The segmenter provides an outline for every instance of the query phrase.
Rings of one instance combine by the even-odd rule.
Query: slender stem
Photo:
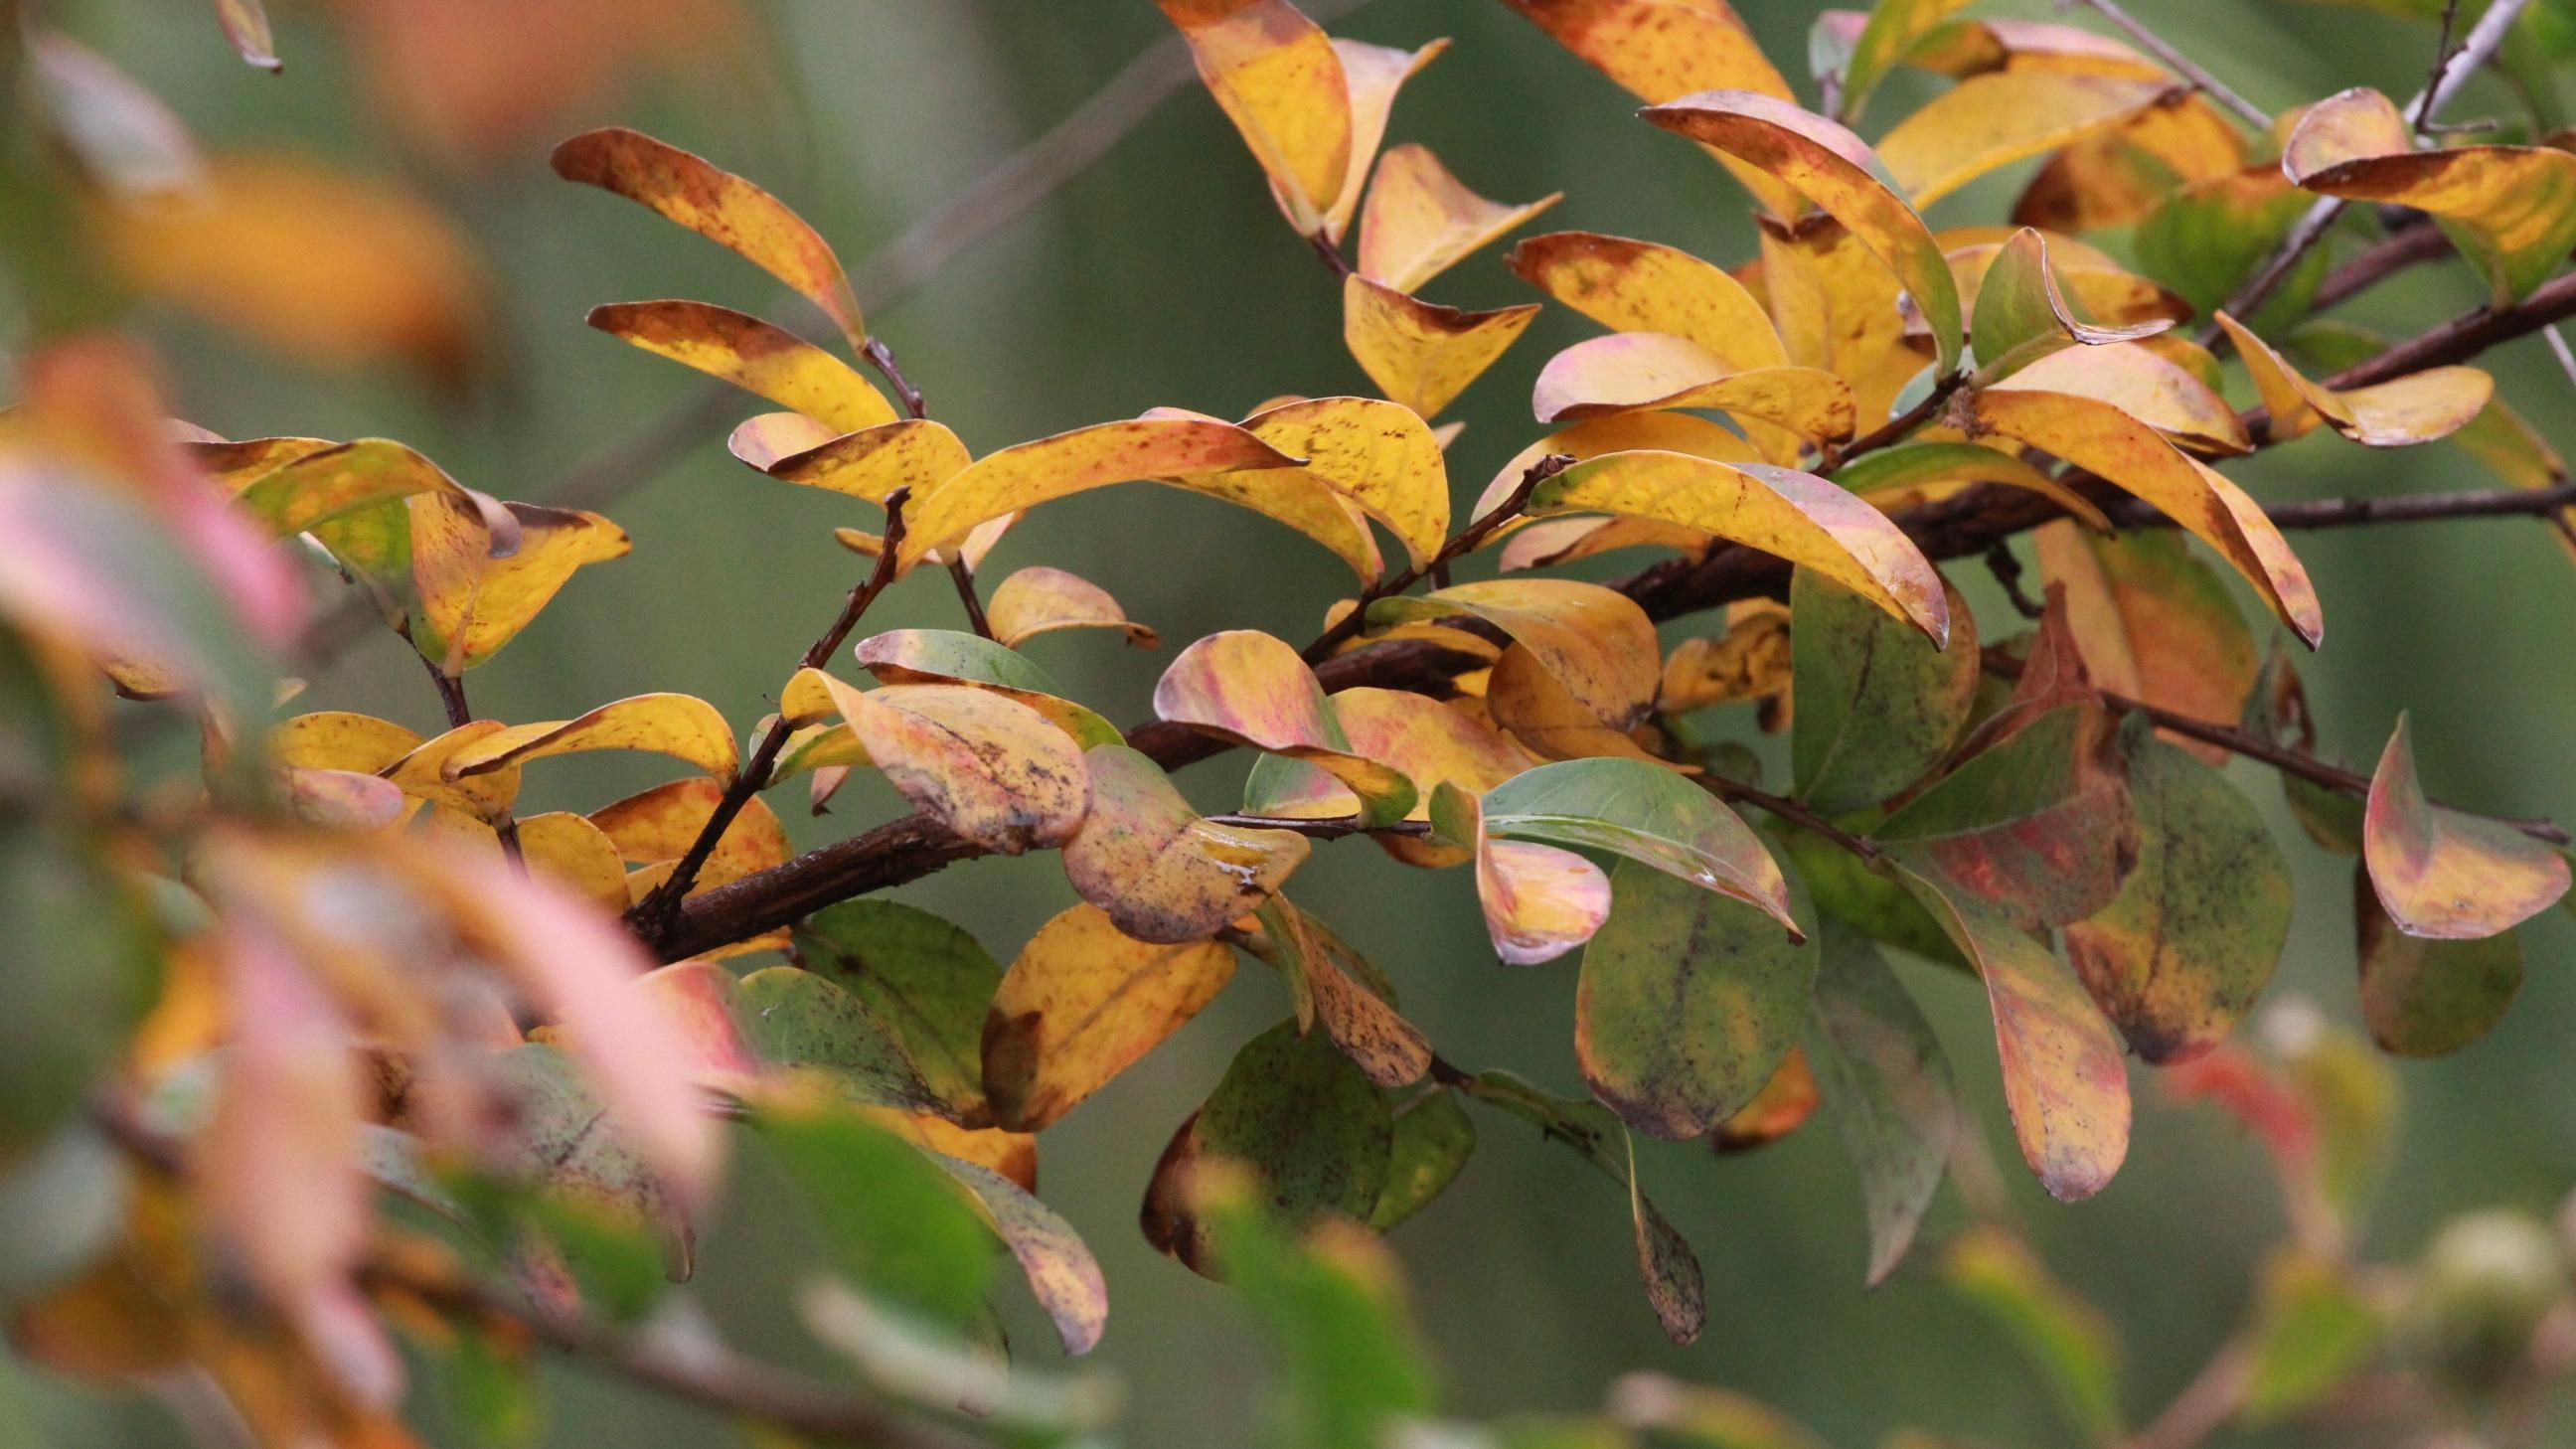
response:
[[[418,654],[439,696],[450,730],[460,728],[473,722],[475,718],[460,677],[452,676],[424,654]],[[513,816],[505,807],[492,825],[504,855],[513,866],[524,872],[525,864],[522,846]]]
[[[1875,844],[1842,828],[1795,801],[1718,775],[1708,774],[1697,778],[1703,788],[1732,801],[1751,805],[1805,828],[1852,854],[1875,870],[1885,864],[1885,853]]]
[[[1348,278],[1355,270],[1351,263],[1332,239],[1321,232],[1308,235],[1305,239],[1320,260],[1337,280]]]
[[[2367,799],[2371,784],[2369,777],[2325,762],[2310,754],[2271,741],[2241,729],[2220,725],[2109,691],[2101,691],[2102,702],[2114,711],[2138,713],[2162,728],[2270,766],[2355,799]],[[2540,841],[2562,846],[2572,843],[2569,831],[2549,820],[2485,816]],[[1998,649],[1985,649],[1982,660],[1988,671],[2009,678],[2019,678],[2023,663]],[[2481,814],[2443,806],[2463,814]]]
[[[1527,467],[1513,492],[1448,540],[1432,559],[1387,576],[1364,590],[1351,609],[1304,650],[1303,656],[1310,664],[1320,662],[1365,628],[1368,607],[1378,600],[1402,593],[1427,576],[1444,576],[1449,563],[1475,550],[1496,531],[1521,514],[1537,487],[1574,464],[1575,458],[1566,454],[1547,454]]]
[[[962,557],[950,557],[946,567],[974,633],[988,640],[996,637],[977,591],[974,572]]]
[[[926,405],[922,394],[906,377],[890,347],[872,334],[865,343],[861,353],[886,379],[911,418],[918,420],[926,416]]]
[[[2223,83],[2196,62],[2110,0],[2081,0],[2166,66],[2189,81],[2193,87],[2225,105],[2257,132],[2265,130],[2271,123],[2270,115]]]
[[[1432,828],[1428,821],[1400,821],[1371,828],[1357,815],[1323,818],[1302,818],[1236,814],[1205,817],[1206,823],[1229,827],[1285,830],[1320,840],[1335,840],[1358,834],[1374,834],[1419,837],[1429,836]]]
[[[1968,381],[1966,372],[1954,371],[1936,381],[1925,397],[1908,410],[1841,448],[1834,450],[1819,470],[1820,476],[1830,476],[1834,470],[1861,456],[1874,452],[1900,441],[1937,416],[1953,394]]]
[[[2432,108],[2441,91],[2445,71],[2457,53],[2452,43],[2458,18],[2459,0],[2446,0],[2440,17],[2435,58],[2424,88],[2420,91],[2411,118],[2411,128],[2418,138],[2422,137],[2433,123]]]
[[[795,725],[782,713],[772,722],[668,878],[629,913],[630,921],[651,940],[665,932],[718,841],[753,796],[763,789]],[[886,499],[887,525],[875,563],[868,577],[850,591],[833,623],[810,645],[798,663],[800,668],[821,668],[841,646],[865,612],[895,578],[896,561],[906,533],[905,511],[910,489],[898,487]]]
[[[2435,66],[2429,84],[2407,107],[2421,125],[2437,118],[2443,106],[2472,73],[2484,65],[2504,41],[2530,0],[2496,0],[2461,46],[2446,52]],[[2341,198],[2323,197],[2300,218],[2259,270],[2224,305],[2224,310],[2241,319],[2247,318],[2289,277],[2307,251],[2322,239],[2348,204]],[[2204,346],[2224,340],[2213,324],[2202,335]]]

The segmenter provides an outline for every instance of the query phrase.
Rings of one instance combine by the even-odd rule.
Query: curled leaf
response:
[[[1558,424],[1638,409],[1706,408],[1781,427],[1809,440],[1837,442],[1850,438],[1854,424],[1850,385],[1835,374],[1812,368],[1776,367],[1737,372],[1716,355],[1685,338],[1655,332],[1623,332],[1573,345],[1549,360],[1535,384],[1532,409],[1541,422]]]
[[[1532,303],[1476,313],[1426,302],[1355,272],[1344,281],[1344,340],[1352,356],[1387,397],[1426,418],[1437,415],[1516,340],[1540,309]]]
[[[1031,637],[1060,630],[1082,628],[1107,628],[1121,631],[1130,643],[1143,648],[1157,647],[1160,638],[1152,628],[1129,620],[1115,599],[1103,588],[1064,570],[1041,566],[1019,569],[1003,579],[986,602],[987,616],[1001,645],[1014,649]]]
[[[614,701],[573,719],[515,726],[488,734],[450,756],[443,767],[450,777],[479,774],[534,758],[603,749],[639,750],[668,755],[696,766],[721,783],[730,783],[736,771],[737,747],[730,724],[706,701],[683,694],[655,693]]]
[[[2175,83],[2165,76],[2151,79],[2025,69],[1972,76],[1909,115],[1880,140],[1877,153],[1886,170],[1916,207],[1925,207],[1996,168],[2082,140],[2108,129],[2165,97]]]
[[[2503,823],[2429,804],[2419,787],[2406,720],[2402,715],[2372,778],[2362,835],[2368,876],[2390,921],[2405,934],[2436,940],[2469,940],[2495,936],[2548,907],[2568,891],[2571,871],[2565,856]]]
[[[1260,632],[1239,630],[1210,635],[1184,650],[1158,680],[1153,700],[1157,716],[1227,740],[1313,763],[1358,795],[1363,823],[1376,826],[1402,819],[1414,807],[1419,792],[1399,771],[1355,753],[1312,671],[1289,644]]]
[[[2377,385],[2340,392],[2310,381],[2271,347],[2221,309],[2214,317],[2237,348],[2272,419],[2271,436],[2277,440],[2299,436],[2322,423],[2351,441],[2374,447],[2408,446],[2441,439],[2468,425],[2485,409],[2493,395],[2493,378],[2481,369],[2458,366],[2428,368]]]
[[[1360,223],[1357,270],[1400,292],[1413,293],[1461,259],[1541,213],[1562,197],[1561,191],[1520,207],[1491,202],[1466,189],[1426,147],[1409,143],[1388,149],[1377,163]]]

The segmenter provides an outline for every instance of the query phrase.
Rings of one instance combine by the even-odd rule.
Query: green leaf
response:
[[[1923,775],[1942,758],[1966,722],[1979,678],[1979,641],[1973,613],[1953,589],[1948,591],[1952,636],[1946,650],[1860,596],[1808,569],[1796,569],[1791,585],[1793,701],[1792,769],[1798,797],[1820,811],[1835,813],[1878,804]]]
[[[1748,905],[1630,860],[1613,875],[1614,904],[1610,917],[1585,948],[1576,1007],[1576,1047],[1585,1078],[1595,1095],[1641,1132],[1676,1140],[1700,1137],[1754,1098],[1798,1039],[1815,981],[1818,953],[1813,943],[1789,940],[1774,922]],[[1813,910],[1793,881],[1794,912],[1811,923]]]
[[[2276,164],[2266,163],[2235,174],[2189,183],[2168,195],[2136,228],[2134,245],[2142,273],[2188,300],[2196,312],[2205,314],[2224,304],[2266,260],[2315,198],[2289,185]],[[2330,249],[2313,247],[2253,317],[2239,319],[2259,333],[2269,334],[2304,315],[2325,272]]]
[[[2098,704],[2059,705],[1965,760],[1888,818],[1872,833],[1907,869],[1981,902],[2024,928],[2062,924],[2089,916],[2110,902],[2136,858],[2138,825],[2124,780],[2124,757]]]
[[[1369,1217],[1367,1225],[1382,1234],[1422,1210],[1445,1191],[1463,1169],[1476,1144],[1475,1126],[1452,1089],[1436,1086],[1395,1113],[1387,1183]]]
[[[2364,1365],[2382,1337],[2383,1323],[2341,1266],[2293,1247],[2277,1250],[2265,1265],[2253,1319],[2251,1360],[2240,1413],[2251,1423],[2271,1423],[2318,1401]]]
[[[1568,1146],[1628,1193],[1639,1272],[1649,1301],[1666,1336],[1678,1345],[1693,1342],[1705,1324],[1705,1289],[1701,1268],[1689,1244],[1646,1198],[1636,1178],[1633,1144],[1617,1116],[1598,1103],[1555,1096],[1506,1071],[1485,1071],[1464,1084],[1468,1095],[1538,1126],[1546,1137]]]
[[[2287,864],[2256,811],[2220,774],[2175,745],[2148,739],[2130,758],[2128,780],[2139,826],[2138,862],[2106,908],[2064,928],[2068,960],[2134,1052],[2150,1064],[2169,1064],[2194,1057],[2226,1037],[2250,1009],[2282,955],[2291,921],[2292,885]]]
[[[740,979],[733,1009],[743,1040],[763,1061],[824,1083],[845,1101],[948,1116],[955,1112],[925,1081],[901,1041],[856,995],[815,974],[786,965],[756,971]]]
[[[2515,931],[2469,940],[2434,940],[2406,934],[2389,919],[2364,867],[2355,868],[2355,901],[2362,1010],[2372,1035],[2383,1050],[2399,1056],[2430,1057],[2457,1051],[2482,1037],[2500,1020],[2517,994],[2524,975],[2523,951]]]
[[[993,1236],[957,1181],[912,1145],[842,1109],[827,1108],[763,1109],[754,1119],[756,1132],[812,1217],[834,1266],[870,1298],[961,1333],[980,1321],[994,1263]]]
[[[1488,836],[1607,851],[1762,908],[1793,932],[1803,930],[1791,909],[1787,882],[1758,837],[1727,807],[1680,775],[1639,759],[1593,758],[1541,765],[1495,787],[1482,797],[1484,828]]]
[[[92,858],[94,844],[63,823],[35,819],[0,825],[0,915],[14,941],[0,970],[9,1009],[0,1015],[0,1162],[52,1134],[113,1063],[160,992],[163,945],[140,900]]]
[[[1885,1281],[1905,1256],[1938,1189],[1964,1115],[1946,1057],[1928,1021],[1875,949],[1851,931],[1829,920],[1824,926],[1815,995],[1810,1009],[1807,1053],[1819,1091],[1860,1179],[1869,1227],[1869,1285]]]
[[[686,1278],[693,1253],[693,1230],[656,1181],[635,1141],[611,1119],[571,1055],[552,1045],[537,1043],[507,1049],[493,1061],[495,1090],[509,1105],[511,1134],[498,1166],[510,1178],[534,1190],[534,1197],[467,1185],[468,1200],[496,1236],[504,1236],[512,1215],[558,1251],[585,1295],[622,1321],[640,1317],[659,1298],[666,1277]],[[657,1252],[647,1228],[660,1230],[663,1245]]]
[[[1812,830],[1776,816],[1765,827],[1809,889],[1820,918],[1833,919],[1882,944],[1893,946],[1928,960],[1974,974],[1971,966],[1938,922],[1891,873],[1881,873],[1841,845]]]
[[[860,898],[827,907],[794,928],[795,952],[810,971],[851,991],[876,1019],[894,1032],[929,1088],[964,1116],[984,1111],[980,1041],[987,1010],[1003,975],[1001,966],[967,931],[933,914],[898,902]]]
[[[2116,1347],[2111,1329],[2098,1312],[2052,1276],[2023,1244],[1995,1229],[1980,1229],[1954,1241],[1945,1258],[1942,1275],[1951,1289],[1987,1315],[2016,1345],[2039,1372],[2069,1420],[2097,1443],[2112,1443],[2121,1437],[2117,1389]]]

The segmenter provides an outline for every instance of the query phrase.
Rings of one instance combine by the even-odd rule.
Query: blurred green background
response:
[[[2004,1340],[1918,1268],[1866,1295],[1856,1182],[1824,1123],[1743,1159],[1667,1143],[1641,1146],[1644,1177],[1706,1265],[1710,1327],[1690,1349],[1664,1343],[1638,1290],[1618,1192],[1510,1121],[1481,1115],[1482,1147],[1454,1190],[1394,1237],[1454,1407],[1480,1415],[1590,1406],[1620,1371],[1649,1368],[1766,1397],[1846,1447],[1909,1424],[2006,1445],[2061,1446],[2075,1437]],[[282,77],[238,65],[201,7],[174,0],[57,0],[48,17],[146,80],[214,147],[284,147],[402,173],[454,213],[489,263],[497,366],[460,399],[391,372],[318,373],[166,314],[143,320],[170,360],[182,415],[227,435],[395,436],[475,486],[529,501],[699,391],[699,378],[583,327],[593,303],[688,295],[803,322],[767,277],[627,204],[553,178],[542,139],[471,172],[413,160],[375,114],[331,27],[301,10],[281,13]],[[1337,291],[1277,217],[1235,135],[1195,86],[1171,96],[1095,166],[870,316],[943,418],[978,451],[1163,404],[1235,417],[1269,395],[1367,390],[1341,346]],[[769,0],[755,6],[763,68],[635,89],[577,118],[636,125],[760,180],[858,262],[1050,125],[1169,32],[1146,0]],[[2576,672],[2567,661],[2576,569],[2538,525],[2500,520],[2298,537],[2331,624],[2307,677],[2330,750],[2366,765],[2405,708],[2434,793],[2466,805],[2576,819]],[[581,574],[545,618],[470,682],[479,712],[510,720],[556,717],[645,689],[688,690],[752,721],[859,567],[828,531],[876,521],[850,500],[764,481],[725,456],[723,428],[764,407],[751,398],[600,507],[633,534],[631,557]],[[2003,1113],[1982,995],[1966,978],[1907,961],[1899,968],[1935,1018],[2031,1241],[2120,1327],[2126,1406],[2141,1418],[2168,1399],[2239,1316],[2279,1219],[2257,1147],[2210,1110],[2174,1108],[2139,1069],[2140,1118],[2127,1168],[2094,1202],[2052,1205],[2020,1169]],[[1407,47],[1446,34],[1456,47],[1406,88],[1389,139],[1428,143],[1469,186],[1504,201],[1567,192],[1541,225],[1657,238],[1732,265],[1754,246],[1741,193],[1695,149],[1632,120],[1633,102],[1494,0],[1376,0],[1334,22],[1335,32]],[[1249,968],[1203,1018],[1045,1136],[1042,1190],[1099,1252],[1114,1308],[1098,1358],[1128,1382],[1131,1443],[1164,1448],[1244,1442],[1264,1382],[1262,1343],[1221,1291],[1147,1249],[1133,1223],[1150,1164],[1239,1044],[1288,1009],[1276,979]],[[2525,929],[2529,983],[2500,1030],[2454,1058],[2398,1066],[2408,1099],[2397,1165],[2372,1219],[2372,1249],[2406,1257],[2446,1214],[2489,1203],[2549,1212],[2576,1179],[2571,922],[2554,911]],[[1323,551],[1257,518],[1166,489],[1124,488],[1042,510],[1003,543],[986,576],[1045,561],[1099,580],[1175,645],[1227,626],[1307,638],[1349,578]],[[1319,850],[1294,892],[1397,979],[1409,1012],[1453,1058],[1572,1089],[1572,961],[1512,970],[1491,959],[1464,875],[1409,873],[1353,842]],[[2133,9],[2263,106],[2286,107],[2359,83],[2411,94],[2430,60],[2432,31],[2373,13],[2301,4],[2139,0]],[[746,1347],[820,1365],[782,1306],[805,1252],[775,1194],[746,1179],[704,1241],[694,1295]],[[2353,1018],[2349,866],[2299,838],[2266,771],[2238,764],[2231,775],[2277,821],[2300,883],[2296,933],[2269,998],[2301,994]],[[2264,499],[2490,486],[2456,450],[2364,451],[2323,432],[2229,471]],[[1540,363],[1591,325],[1555,307],[1448,414],[1469,426],[1449,456],[1459,508],[1535,433],[1525,399]],[[1071,897],[1053,860],[956,866],[901,895],[968,924],[1002,960]],[[717,1420],[565,1373],[548,1443],[729,1444]],[[374,635],[312,678],[311,707],[369,709],[429,730],[438,706],[399,641]],[[1165,658],[1087,635],[1054,635],[1030,652],[1113,719],[1137,719]],[[174,1442],[169,1420],[150,1406],[22,1380],[47,1442],[90,1447]],[[2481,289],[2457,264],[2418,269],[2342,313],[2395,332],[2474,306]],[[2564,448],[2576,443],[2576,392],[2534,338],[2490,358],[2504,392]],[[590,807],[659,778],[638,762],[577,760],[530,775],[531,809]],[[800,846],[836,839],[901,809],[881,783],[858,781],[821,820],[782,802]],[[1433,300],[1474,307],[1528,299],[1492,248],[1433,285]],[[1801,73],[1811,3],[1741,4],[1785,72]],[[958,624],[945,584],[931,574],[887,597],[868,627]],[[1934,224],[1996,220],[2027,165],[1936,207]],[[1248,759],[1230,755],[1182,777],[1204,807],[1230,805]],[[1874,136],[1930,90],[1904,75],[1871,108]],[[1010,1304],[1014,1340],[1033,1362],[1054,1354],[1034,1311]],[[1956,570],[1996,633],[2008,618],[1980,568]],[[2341,1444],[2291,1431],[2218,1442]],[[2506,104],[2486,80],[2452,114]]]

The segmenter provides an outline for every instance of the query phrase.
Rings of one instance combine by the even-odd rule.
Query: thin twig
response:
[[[2328,763],[2312,755],[2237,728],[2220,725],[2110,691],[2099,692],[2105,705],[2115,711],[2139,714],[2164,729],[2253,760],[2356,799],[2367,799],[2371,778]],[[2572,842],[2568,831],[2551,820],[2485,816],[2535,839],[2561,847]],[[2010,679],[2021,676],[2022,662],[1994,647],[1982,652],[1983,665],[1991,672]],[[2462,814],[2483,814],[2443,806]]]
[[[946,569],[953,583],[973,633],[988,640],[996,637],[977,590],[974,572],[961,556],[952,556],[947,560]]]
[[[1356,270],[1335,242],[1319,231],[1304,238],[1317,256],[1337,280],[1346,279]]]
[[[1537,487],[1574,464],[1575,458],[1566,454],[1547,454],[1530,464],[1511,493],[1445,543],[1432,559],[1387,576],[1364,590],[1351,609],[1305,649],[1303,656],[1310,664],[1323,660],[1364,629],[1370,604],[1404,592],[1425,577],[1442,575],[1451,562],[1472,552],[1502,526],[1519,517]]]
[[[2418,138],[2423,137],[2433,123],[2432,106],[2441,89],[2444,71],[2456,53],[2452,43],[2458,18],[2459,0],[2446,0],[2440,17],[2434,62],[2424,87],[2420,92],[2411,119],[2411,128]]]
[[[796,727],[784,712],[771,721],[749,760],[736,775],[692,843],[665,880],[629,913],[630,920],[649,936],[665,928],[723,834],[753,796],[766,786],[779,755]],[[833,623],[804,651],[799,668],[821,668],[827,663],[878,596],[895,579],[897,558],[904,541],[909,488],[897,487],[885,500],[887,523],[875,564],[867,578],[851,589]]]
[[[1374,834],[1426,838],[1433,831],[1429,821],[1403,821],[1372,827],[1356,815],[1315,819],[1238,814],[1205,817],[1206,823],[1228,827],[1285,830],[1319,840],[1336,840],[1357,834]]]
[[[926,417],[926,404],[922,394],[906,377],[890,347],[879,337],[870,335],[861,350],[865,359],[880,372],[895,391],[909,417],[917,420]]]
[[[1818,471],[1821,476],[1829,476],[1838,468],[1857,458],[1897,443],[1937,416],[1953,394],[1968,381],[1965,371],[1954,371],[1936,381],[1924,398],[1906,411],[1852,442],[1832,451]]]
[[[2098,13],[2163,64],[2190,82],[2192,86],[2228,107],[2257,132],[2267,129],[2271,121],[2270,116],[2110,0],[2079,0]]]
[[[1982,555],[1985,565],[2003,591],[2009,604],[2024,618],[2036,620],[2043,616],[2045,607],[2030,597],[2022,584],[2024,567],[2018,556],[2013,553],[2008,540],[1998,540]]]
[[[2422,123],[2436,119],[2452,94],[2499,49],[2529,0],[2496,0],[2459,48],[2447,52],[2436,65],[2428,85],[2406,108]],[[2226,301],[2223,308],[2238,319],[2248,318],[2293,272],[2304,255],[2323,238],[2348,203],[2339,197],[2322,197],[2303,215],[2248,282]],[[2224,340],[2213,322],[2200,339],[2208,346]]]
[[[439,696],[450,730],[457,729],[473,722],[474,716],[461,678],[449,675],[440,665],[423,654],[418,654]],[[492,826],[503,853],[512,866],[524,872],[525,862],[515,820],[505,806]]]
[[[1840,827],[1795,801],[1719,775],[1705,774],[1697,778],[1704,789],[1735,802],[1751,805],[1803,827],[1852,854],[1874,870],[1885,863],[1885,853],[1874,843]]]

